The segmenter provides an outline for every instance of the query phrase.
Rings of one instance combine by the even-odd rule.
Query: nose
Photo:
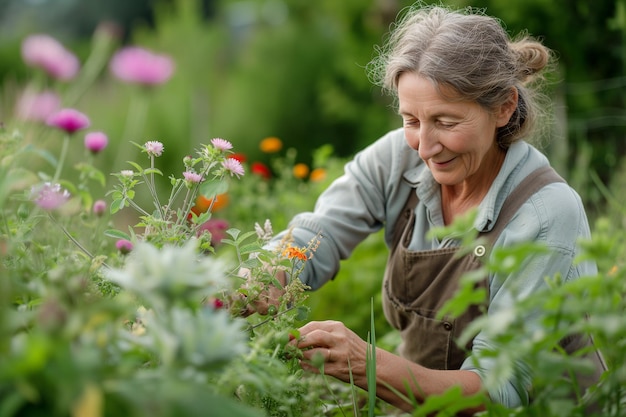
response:
[[[406,140],[410,147],[418,151],[421,159],[427,160],[438,154],[443,150],[443,146],[439,141],[436,133],[423,124],[421,126],[405,132]]]

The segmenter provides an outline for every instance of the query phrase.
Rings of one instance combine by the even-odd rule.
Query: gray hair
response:
[[[439,6],[413,7],[407,9],[406,13],[392,29],[385,46],[378,51],[379,55],[367,67],[371,80],[396,97],[399,76],[406,72],[416,73],[430,80],[438,87],[449,86],[464,99],[476,102],[491,112],[510,99],[512,88],[516,88],[519,96],[518,105],[508,124],[497,131],[497,142],[505,150],[514,142],[530,135],[537,124],[537,119],[544,111],[541,106],[541,93],[531,87],[535,81],[543,79],[542,72],[548,67],[553,53],[539,41],[523,33],[518,39],[512,40],[496,18],[485,15],[482,11],[469,8],[455,11]]]

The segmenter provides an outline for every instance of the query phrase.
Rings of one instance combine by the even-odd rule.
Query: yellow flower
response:
[[[311,173],[309,179],[313,182],[319,182],[323,181],[326,177],[327,173],[325,169],[321,168],[315,168]]]
[[[290,259],[292,259],[296,258],[304,261],[307,260],[307,255],[305,254],[306,250],[306,248],[300,248],[289,246],[283,251],[283,255]]]
[[[306,164],[302,163],[299,163],[293,166],[293,176],[299,179],[304,179],[308,176],[309,172],[309,168]]]
[[[281,150],[283,146],[282,142],[279,138],[275,137],[267,137],[261,141],[259,146],[262,152],[267,153],[275,153]]]

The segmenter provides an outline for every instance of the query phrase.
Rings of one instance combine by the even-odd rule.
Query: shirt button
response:
[[[447,322],[445,322],[444,321],[443,326],[446,331],[451,331],[453,327],[451,323]]]

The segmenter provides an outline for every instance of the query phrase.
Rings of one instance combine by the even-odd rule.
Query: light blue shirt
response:
[[[411,191],[415,189],[420,200],[415,210],[416,217],[415,228],[409,250],[430,250],[458,244],[453,238],[427,239],[426,234],[432,227],[444,225],[441,204],[440,187],[416,151],[407,145],[402,128],[390,132],[357,154],[353,160],[346,164],[344,174],[332,183],[317,201],[314,211],[298,214],[290,224],[296,245],[304,246],[319,233],[323,236],[313,258],[308,261],[300,279],[315,290],[337,274],[341,260],[348,258],[356,246],[368,236],[384,227],[385,243],[391,245],[395,224]],[[495,242],[495,246],[509,246],[524,242],[540,242],[552,250],[526,260],[522,270],[506,276],[495,274],[489,276],[490,303],[487,314],[492,315],[509,307],[513,298],[523,298],[546,286],[544,278],[559,274],[565,280],[572,280],[581,276],[595,274],[595,265],[591,263],[573,263],[578,251],[578,239],[590,237],[588,221],[579,195],[565,183],[555,183],[544,187],[523,204]],[[474,226],[478,231],[487,231],[492,228],[506,198],[521,181],[534,170],[549,163],[546,157],[528,143],[521,141],[513,144],[509,149],[501,169],[479,207]],[[519,362],[518,368],[520,379],[503,384],[489,391],[492,400],[510,407],[528,404],[529,398],[528,387],[531,381],[528,366]],[[480,332],[473,341],[473,355],[466,360],[461,369],[474,371],[484,379],[494,365],[490,360],[480,359],[478,366],[474,365],[476,354],[484,349],[493,349],[488,336]]]

